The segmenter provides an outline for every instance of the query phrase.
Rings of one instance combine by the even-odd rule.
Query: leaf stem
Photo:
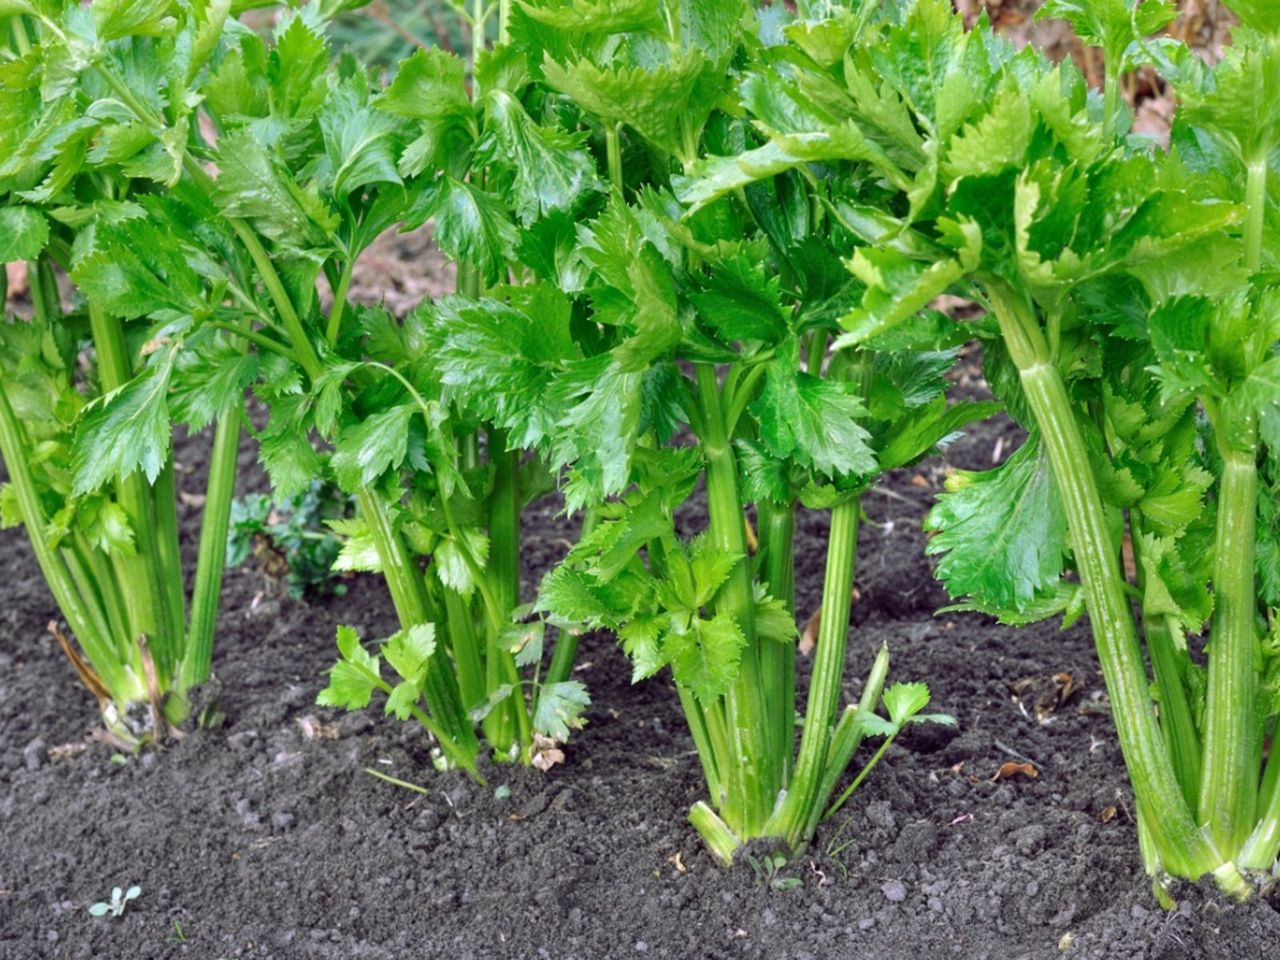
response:
[[[337,286],[334,291],[334,298],[329,317],[326,333],[326,340],[331,348],[335,345],[341,330],[341,326],[348,299],[349,290],[356,259],[352,257],[345,261],[342,268]]]
[[[713,601],[715,611],[731,615],[746,639],[737,674],[723,700],[729,745],[727,769],[720,770],[726,797],[720,813],[740,837],[758,836],[769,818],[774,798],[781,786],[782,759],[770,752],[770,713],[761,676],[758,643],[755,628],[755,604],[738,487],[737,469],[714,365],[696,364],[697,391],[705,434],[701,438],[705,458],[710,535],[718,549],[739,559]]]
[[[1257,655],[1255,570],[1257,495],[1256,454],[1226,450],[1218,502],[1213,584],[1215,601],[1208,654],[1208,681],[1204,727],[1204,758],[1199,803],[1200,820],[1208,823],[1212,837],[1224,859],[1232,860],[1248,839],[1256,823],[1260,744],[1255,720],[1257,695],[1255,665]]]
[[[1049,355],[1029,297],[993,276],[983,280],[1005,344],[1013,360],[1048,454],[1055,483],[1063,499],[1073,551],[1112,708],[1113,718],[1137,801],[1150,826],[1163,863],[1179,875],[1194,879],[1220,866],[1222,859],[1198,828],[1177,781],[1148,692],[1149,683],[1122,572],[1084,440],[1062,378]]]

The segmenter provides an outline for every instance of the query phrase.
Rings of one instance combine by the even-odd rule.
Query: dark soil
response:
[[[975,616],[932,616],[945,601],[922,555],[921,518],[944,473],[942,464],[903,473],[867,500],[848,676],[861,677],[880,642],[891,645],[897,678],[928,679],[938,708],[957,715],[959,731],[920,727],[904,738],[841,814],[823,828],[811,852],[779,875],[799,887],[774,890],[745,862],[729,872],[714,867],[684,817],[702,791],[700,773],[669,681],[630,685],[628,664],[606,636],[585,639],[578,671],[595,698],[589,723],[549,775],[505,766],[487,767],[488,788],[431,769],[429,744],[419,730],[369,712],[342,716],[313,706],[338,623],[354,624],[370,639],[393,630],[391,605],[377,580],[356,580],[347,596],[310,605],[293,601],[251,568],[229,572],[215,667],[223,688],[224,728],[193,733],[179,746],[126,759],[97,744],[62,760],[59,745],[81,743],[96,714],[44,627],[57,614],[20,531],[0,533],[0,824],[0,958],[297,958],[606,960],[625,957],[916,960],[920,958],[1228,958],[1276,958],[1280,918],[1266,899],[1229,907],[1211,890],[1187,887],[1175,912],[1158,909],[1139,863],[1132,808],[1087,628],[1007,630]],[[575,526],[548,505],[527,523],[525,557],[532,580],[563,552]],[[799,578],[802,613],[816,606],[823,565],[825,517],[809,514],[799,526]],[[1013,427],[993,423],[953,448],[950,463],[978,469],[1018,442]],[[131,883],[143,888],[123,918],[93,919],[86,906]],[[374,779],[365,767],[424,785],[425,796]],[[1038,776],[995,777],[1008,762],[1031,764]],[[198,439],[180,447],[179,461],[195,464],[204,454]],[[201,471],[188,469],[183,485],[198,492]]]

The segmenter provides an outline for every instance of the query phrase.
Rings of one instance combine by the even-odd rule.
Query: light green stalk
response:
[[[1049,458],[1052,473],[1065,508],[1073,551],[1112,708],[1113,718],[1138,805],[1149,826],[1162,862],[1173,872],[1193,879],[1218,868],[1223,860],[1198,827],[1183,796],[1165,745],[1148,691],[1149,683],[1119,562],[1118,549],[1111,536],[1083,437],[1062,378],[1053,362],[1029,298],[992,276],[984,283],[1005,344],[1019,372],[1021,383]]]
[[[739,837],[759,836],[769,817],[773,801],[781,785],[781,759],[770,751],[770,711],[761,677],[753,589],[738,487],[737,466],[726,426],[726,420],[714,366],[699,363],[696,372],[698,395],[704,429],[701,439],[706,465],[706,481],[711,540],[720,551],[740,558],[713,600],[716,612],[731,615],[747,640],[733,685],[723,699],[730,755],[720,774],[726,799],[719,813]]]

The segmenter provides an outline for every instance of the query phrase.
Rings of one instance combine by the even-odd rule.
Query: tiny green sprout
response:
[[[116,765],[124,765],[127,763],[127,759],[123,753],[115,752],[109,758],[110,762]]]
[[[135,884],[124,891],[121,887],[117,886],[112,889],[110,902],[97,902],[89,906],[88,910],[92,916],[98,917],[105,916],[109,914],[114,917],[122,916],[125,911],[128,902],[139,897],[141,893],[141,888]]]
[[[781,892],[793,890],[802,886],[802,879],[793,876],[789,877],[780,876],[779,872],[787,863],[787,857],[779,852],[761,857],[749,855],[747,859],[755,875],[757,885]]]
[[[173,935],[167,939],[167,943],[172,944],[183,944],[189,942],[180,920],[174,919],[172,922]]]

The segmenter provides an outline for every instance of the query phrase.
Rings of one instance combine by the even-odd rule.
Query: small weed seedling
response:
[[[109,902],[97,902],[90,905],[88,909],[91,915],[95,917],[101,917],[109,914],[114,917],[122,917],[128,903],[141,895],[141,888],[135,884],[124,891],[118,886],[113,888]]]
[[[779,853],[757,857],[748,854],[747,858],[756,878],[757,886],[783,892],[793,890],[802,886],[802,879],[792,876],[788,877],[780,876],[779,871],[787,864],[787,857]]]

